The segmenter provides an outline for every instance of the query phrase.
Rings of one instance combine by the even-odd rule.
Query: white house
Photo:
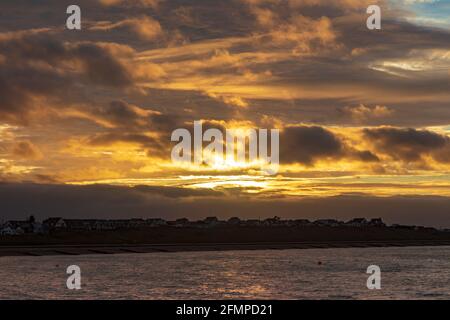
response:
[[[0,235],[17,235],[16,230],[11,228],[10,226],[8,226],[0,228]]]

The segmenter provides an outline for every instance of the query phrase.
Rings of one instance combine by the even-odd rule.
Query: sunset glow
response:
[[[2,13],[13,7],[22,14],[21,23],[5,17],[0,24],[0,180],[7,186],[40,185],[59,187],[101,186],[134,188],[139,186],[150,187],[145,195],[160,197],[163,204],[187,201],[269,201],[291,202],[311,197],[317,200],[344,197],[414,199],[418,201],[433,199],[450,204],[450,32],[448,21],[449,8],[447,1],[375,1],[384,9],[382,30],[368,31],[365,23],[367,6],[374,1],[292,1],[258,0],[181,2],[177,1],[134,1],[128,5],[123,1],[78,1],[87,17],[80,32],[64,29],[60,22],[66,1],[49,1],[54,5],[45,7],[31,1],[22,7],[9,1],[1,4]],[[178,128],[192,128],[194,121],[202,121],[207,128],[234,129],[280,129],[280,166],[275,175],[269,175],[260,170],[265,161],[259,159],[252,162],[236,161],[205,152],[203,162],[178,164],[171,161],[171,133]],[[191,213],[165,209],[177,216]],[[440,215],[437,219],[444,224],[450,221]]]

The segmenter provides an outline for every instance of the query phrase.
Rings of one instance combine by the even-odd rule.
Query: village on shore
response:
[[[67,219],[59,217],[51,217],[39,223],[33,216],[30,216],[26,221],[12,220],[0,223],[0,235],[7,236],[13,236],[25,234],[46,234],[58,231],[96,231],[119,230],[163,227],[186,228],[240,227],[345,227],[368,228],[389,228],[411,230],[437,230],[434,228],[419,226],[410,226],[394,224],[389,226],[386,225],[381,218],[365,219],[367,218],[355,218],[346,222],[333,219],[323,219],[312,221],[305,219],[284,220],[278,217],[269,218],[262,220],[256,219],[242,220],[237,217],[233,217],[225,221],[220,220],[216,217],[208,217],[202,220],[192,221],[186,218],[177,219],[173,221],[167,221],[160,218],[140,219],[142,218],[124,219]],[[441,231],[450,232],[449,228]]]

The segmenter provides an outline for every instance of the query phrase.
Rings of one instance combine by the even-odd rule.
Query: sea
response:
[[[325,249],[234,251],[189,252],[134,254],[88,255],[78,256],[0,257],[0,299],[208,299],[418,299],[450,299],[450,246],[442,247],[337,248]],[[68,289],[67,280],[69,276],[67,268],[73,265],[78,266],[80,271],[80,289]],[[378,266],[380,271],[380,289],[368,289],[367,282],[371,274],[367,273],[368,266]]]

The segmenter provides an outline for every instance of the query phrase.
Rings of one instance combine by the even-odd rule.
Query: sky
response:
[[[262,218],[276,215],[285,218],[323,218],[382,217],[386,222],[450,227],[450,0],[216,0],[88,0],[69,1],[61,0],[2,0],[0,9],[0,219],[58,216],[92,218],[125,217],[202,218],[206,216]],[[178,128],[191,129],[194,121],[202,121],[205,128],[259,128],[280,130],[280,167],[277,175],[267,175],[254,164],[226,161],[216,165],[180,165],[171,161],[171,133]],[[382,10],[382,30],[369,30],[366,26],[367,6],[378,4]],[[68,30],[66,8],[72,4],[81,6],[82,30]]]
[[[411,17],[409,21],[427,26],[433,26],[446,29],[450,28],[450,21],[448,18],[448,14],[450,11],[450,2],[446,0],[406,0],[401,3],[415,13],[415,17]]]

